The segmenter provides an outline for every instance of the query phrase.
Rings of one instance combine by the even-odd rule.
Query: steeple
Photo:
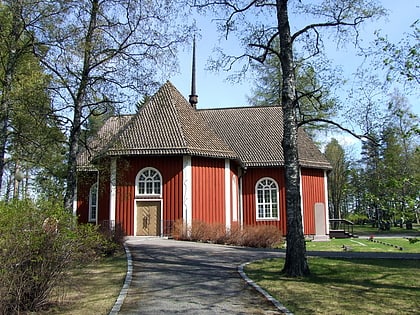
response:
[[[195,51],[195,37],[194,35],[193,42],[192,62],[192,74],[191,89],[191,93],[189,96],[189,103],[190,103],[192,107],[196,108],[196,106],[198,102],[198,96],[196,93],[196,70]]]

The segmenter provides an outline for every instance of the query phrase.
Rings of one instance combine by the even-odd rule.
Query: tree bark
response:
[[[286,193],[287,239],[286,259],[282,272],[289,276],[295,277],[308,275],[310,272],[306,257],[306,248],[303,230],[301,210],[300,181],[300,174],[297,145],[297,136],[298,124],[297,117],[298,103],[296,95],[296,85],[294,68],[293,49],[293,43],[291,37],[287,6],[288,0],[276,0],[278,28],[280,40],[280,58],[283,76],[281,95],[282,100],[283,122],[283,139],[282,144],[284,155],[285,171]]]
[[[0,191],[1,189],[3,180],[3,176],[6,163],[5,158],[7,150],[7,146],[9,129],[10,97],[10,93],[12,89],[12,83],[19,57],[18,43],[22,30],[20,15],[21,8],[20,4],[14,4],[10,9],[13,17],[9,35],[9,44],[6,50],[7,55],[4,64],[5,66],[3,74],[4,76],[1,80],[0,116]]]
[[[73,208],[73,202],[75,198],[77,182],[77,156],[79,148],[79,143],[81,134],[83,102],[85,101],[90,74],[91,67],[92,51],[94,36],[94,32],[96,27],[99,8],[99,0],[93,0],[92,2],[90,14],[90,21],[85,38],[84,49],[84,56],[82,73],[76,96],[74,100],[73,116],[72,125],[69,138],[69,151],[67,165],[67,180],[66,178],[67,185],[64,200],[64,208],[71,212]]]

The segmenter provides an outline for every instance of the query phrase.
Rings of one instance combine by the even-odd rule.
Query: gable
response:
[[[204,120],[171,83],[167,82],[159,90],[143,107],[132,119],[112,142],[107,151],[107,155],[194,155],[219,158],[225,158],[236,159],[236,153],[208,126]]]

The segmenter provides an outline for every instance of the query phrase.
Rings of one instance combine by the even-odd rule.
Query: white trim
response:
[[[156,168],[150,167],[144,167],[146,168],[142,168],[137,174],[135,180],[135,194],[136,198],[149,197],[157,197],[161,198],[163,193],[163,178],[160,172]],[[149,170],[151,170],[155,172],[159,175],[160,185],[159,194],[140,194],[139,191],[139,178],[141,174]],[[153,189],[154,191],[154,186]]]
[[[111,160],[110,173],[110,210],[109,216],[110,224],[115,224],[116,214],[116,202],[117,178],[116,171],[117,167],[116,158],[112,158]]]
[[[192,165],[191,156],[183,156],[183,219],[186,230],[192,223]]]
[[[225,170],[224,168],[225,176],[225,213],[226,229],[230,229],[231,225],[231,197],[232,199],[231,190],[230,161],[229,159],[225,159]]]
[[[243,169],[239,167],[238,170],[238,175],[239,173],[238,180],[238,184],[239,196],[238,203],[239,201],[238,207],[239,205],[239,218],[240,228],[242,229],[244,224],[243,219],[243,181],[244,171]]]
[[[299,180],[300,199],[301,213],[302,225],[302,229],[303,235],[305,230],[304,217],[304,199],[302,183],[302,175],[301,168],[299,168]]]
[[[134,236],[138,236],[137,233],[137,217],[138,213],[137,202],[159,202],[160,204],[160,237],[163,233],[163,199],[159,199],[155,198],[156,199],[151,198],[143,199],[139,198],[135,198],[134,201],[134,229],[133,234]]]
[[[325,197],[324,195],[325,200],[325,204],[324,209],[325,213],[325,217],[326,223],[325,221],[326,227],[326,233],[328,236],[330,232],[329,221],[329,209],[328,190],[328,177],[327,172],[328,171],[324,170],[324,189]]]
[[[238,222],[238,178],[236,174],[233,174],[232,177],[232,222]]]
[[[98,202],[99,198],[98,197],[99,192],[98,185],[99,187],[98,180],[93,184],[92,184],[89,190],[89,196],[88,215],[88,222],[97,224],[98,222]],[[95,220],[91,220],[92,210],[92,205],[93,201],[95,202]],[[96,191],[95,192],[95,199],[94,201],[92,197],[92,191],[93,187]]]
[[[281,205],[279,198],[279,186],[277,182],[274,178],[268,177],[262,177],[256,182],[254,188],[255,200],[256,210],[255,208],[256,214],[256,221],[280,221],[280,203]],[[259,218],[259,211],[258,207],[259,203],[258,198],[258,186],[263,180],[268,180],[274,183],[276,187],[277,208],[277,217],[273,217],[265,218],[267,217]],[[271,198],[271,192],[270,194],[270,200]],[[272,204],[272,202],[269,203]]]
[[[78,194],[77,188],[78,184],[76,179],[76,186],[74,192],[74,198],[72,203],[73,213],[74,216],[77,216],[77,206],[78,202],[77,197],[77,192]]]

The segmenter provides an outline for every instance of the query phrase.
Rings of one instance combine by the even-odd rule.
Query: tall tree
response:
[[[305,63],[304,59],[296,61],[296,92],[299,99],[298,118],[299,124],[305,124],[305,130],[314,140],[316,136],[316,131],[327,126],[321,120],[332,120],[339,108],[339,103],[332,95],[331,91],[335,85],[339,85],[340,79],[337,69],[331,69],[328,65],[323,66],[322,72],[316,72],[313,65]],[[279,106],[281,103],[281,97],[278,83],[281,82],[281,67],[279,59],[270,54],[267,57],[264,63],[252,63],[251,68],[255,74],[255,86],[252,90],[252,94],[248,99],[251,104],[255,106]],[[310,123],[305,122],[310,121]]]
[[[297,147],[298,113],[300,99],[296,90],[296,60],[294,54],[296,48],[306,49],[304,58],[311,58],[317,56],[322,49],[321,44],[321,38],[322,30],[335,29],[337,38],[341,39],[353,31],[357,32],[358,26],[366,20],[382,13],[383,9],[377,5],[376,1],[362,0],[340,0],[336,1],[326,0],[315,3],[303,1],[279,0],[273,1],[243,0],[214,1],[210,0],[195,0],[192,4],[201,9],[211,8],[216,10],[222,23],[222,30],[226,36],[236,31],[245,47],[245,53],[241,56],[225,56],[221,63],[230,68],[234,62],[245,59],[246,63],[253,59],[264,63],[270,53],[280,60],[281,67],[281,77],[277,85],[281,100],[284,131],[282,145],[284,153],[286,192],[287,232],[287,243],[286,258],[283,272],[290,276],[303,276],[310,273],[306,257],[306,249],[302,226],[299,163]],[[320,19],[320,22],[311,23],[292,33],[290,25],[289,6],[297,13],[308,15],[310,20]],[[277,39],[279,43],[278,48],[273,45]]]
[[[11,105],[11,92],[14,80],[20,60],[29,52],[23,24],[20,18],[21,10],[20,2],[0,2],[0,73],[0,190],[3,182],[3,174],[6,163],[7,141],[8,143]]]
[[[334,137],[326,147],[325,151],[325,155],[331,164],[332,166],[332,171],[328,175],[328,190],[330,202],[332,206],[332,212],[330,215],[330,217],[338,219],[342,219],[342,210],[344,201],[346,200],[345,195],[346,188],[348,180],[348,164],[345,158],[345,152],[341,145],[337,141]]]
[[[29,190],[29,184],[36,178],[36,174],[42,170],[45,177],[51,178],[52,173],[46,170],[55,168],[47,160],[60,153],[63,139],[63,135],[59,129],[58,121],[51,113],[51,101],[49,97],[48,87],[51,79],[44,73],[39,60],[34,54],[32,48],[33,34],[28,31],[27,26],[33,22],[32,17],[26,14],[30,1],[1,1],[0,6],[0,122],[1,129],[0,142],[0,190],[5,182],[4,197],[8,198],[12,185],[16,196],[18,184],[25,184],[25,190]],[[25,179],[21,183],[15,178]],[[8,178],[3,175],[8,174]]]
[[[48,73],[53,79],[50,88],[52,95],[56,113],[60,113],[61,119],[67,128],[68,143],[66,191],[65,196],[65,207],[70,210],[75,196],[76,178],[76,157],[80,149],[82,127],[91,114],[105,106],[119,107],[129,105],[133,94],[148,91],[155,88],[158,82],[159,69],[167,73],[172,69],[177,45],[189,37],[189,28],[184,26],[184,21],[179,15],[184,12],[177,1],[85,0],[59,0],[39,2],[32,7],[33,13],[27,11],[28,16],[38,16],[37,23],[28,26],[33,35],[33,48]]]
[[[387,70],[387,80],[392,81],[399,80],[403,82],[411,84],[415,87],[420,84],[420,20],[418,19],[411,25],[412,33],[407,34],[396,44],[389,41],[386,36],[382,36],[377,33],[377,38],[375,42],[379,50],[380,59],[379,60]],[[373,55],[377,56],[378,52],[376,50]]]

